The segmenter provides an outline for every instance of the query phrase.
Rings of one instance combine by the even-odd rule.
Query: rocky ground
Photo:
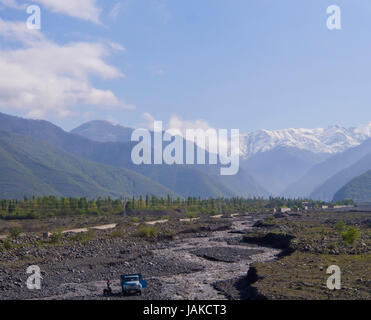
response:
[[[115,230],[90,231],[83,234],[66,234],[44,239],[39,234],[33,233],[4,240],[0,252],[0,299],[199,299],[370,299],[371,249],[370,214],[356,213],[313,213],[308,214],[278,215],[274,217],[261,214],[223,217],[218,219],[207,217],[191,222],[170,219],[167,223],[155,224],[156,232],[155,236],[144,236],[138,232],[144,225],[115,218],[119,224]],[[141,296],[122,296],[119,279],[123,273],[141,273],[149,285]],[[355,225],[361,229],[361,239],[351,246],[343,243],[334,225],[341,219],[348,225]],[[325,270],[331,264],[339,264],[343,273],[343,289],[335,292],[328,290],[325,284],[328,277]],[[42,290],[31,291],[26,288],[26,268],[31,265],[39,265],[42,272]],[[102,294],[107,278],[112,281],[113,296],[105,298]]]
[[[255,226],[244,238],[244,242],[270,246],[282,249],[280,259],[266,263],[252,263],[250,270],[254,273],[250,278],[250,284],[260,298],[273,299],[341,299],[371,300],[371,237],[370,212],[313,212],[297,216],[291,215],[285,215],[260,221]],[[341,272],[341,290],[329,290],[327,286],[327,280],[330,275],[325,272],[330,265],[339,265]],[[345,222],[345,229],[351,226],[357,227],[360,231],[361,237],[351,244],[344,241],[337,227],[339,221]]]
[[[257,218],[243,217],[210,219],[194,222],[179,222],[173,221],[156,226],[158,234],[154,239],[136,236],[135,231],[141,227],[134,224],[128,224],[112,231],[96,231],[83,234],[62,236],[57,240],[53,238],[45,240],[36,235],[24,235],[11,240],[12,248],[0,251],[0,299],[183,299],[225,298],[213,285],[214,281],[245,275],[252,261],[263,261],[274,258],[278,251],[267,248],[260,249],[252,248],[237,248],[226,242],[236,235],[228,231],[243,228],[249,228],[255,223]],[[119,280],[122,273],[141,273],[149,284],[141,297],[136,296],[122,297]],[[26,286],[26,268],[31,265],[39,265],[42,271],[42,290],[28,290]],[[112,281],[113,297],[104,298],[102,294],[107,278]],[[247,223],[246,227],[240,224]]]

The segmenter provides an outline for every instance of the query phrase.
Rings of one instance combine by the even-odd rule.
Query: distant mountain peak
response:
[[[317,128],[313,129],[299,128],[291,128],[279,130],[267,130],[265,129],[246,134],[241,135],[240,145],[242,157],[247,158],[261,152],[266,152],[278,147],[287,147],[300,149],[310,151],[314,153],[324,153],[333,154],[345,151],[349,148],[354,147],[359,145],[367,139],[371,137],[371,122],[354,128],[345,128],[339,125],[332,125],[326,128]]]
[[[71,131],[71,133],[77,134],[94,141],[103,142],[126,142],[130,141],[131,136],[133,129],[121,125],[117,123],[113,123],[112,121],[104,120],[94,120],[83,124],[76,128]]]
[[[350,148],[358,146],[367,139],[371,137],[371,122],[356,127],[348,128],[335,124],[324,128],[316,128],[312,129],[304,128],[290,128],[278,130],[271,130],[263,129],[253,132],[240,135],[240,153],[242,157],[247,159],[256,154],[269,151],[279,147],[290,148],[294,148],[309,151],[316,154],[334,154],[342,152]],[[95,120],[86,123],[71,131],[87,138],[91,140],[102,142],[129,142],[133,129],[112,122],[107,120]]]

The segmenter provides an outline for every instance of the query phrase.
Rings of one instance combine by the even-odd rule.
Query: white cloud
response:
[[[206,121],[202,120],[184,121],[178,115],[173,115],[170,119],[166,127],[166,130],[173,129],[178,129],[186,139],[186,131],[189,129],[198,130],[196,129],[201,129],[205,132],[209,131],[210,132],[216,132],[217,136],[217,139],[212,139],[206,143],[206,150],[210,151],[213,150],[217,150],[221,147],[226,150],[231,148],[230,152],[235,155],[239,155],[240,151],[239,144],[238,146],[231,144],[231,140],[232,136],[227,137],[223,137],[218,130],[207,123]],[[200,147],[204,146],[197,141],[196,144]]]
[[[16,0],[0,0],[0,4],[5,6],[8,7],[18,9],[24,9],[25,7],[25,5],[19,5]]]
[[[46,39],[40,33],[33,30],[28,32],[25,23],[7,22],[0,19],[0,36],[7,38],[12,37],[22,43],[24,47],[17,49],[0,49],[0,109],[12,109],[24,110],[28,112],[28,116],[36,118],[42,118],[50,114],[65,117],[73,114],[73,105],[90,105],[105,109],[130,108],[135,107],[126,104],[115,96],[111,90],[95,88],[90,81],[92,75],[106,80],[116,79],[124,76],[118,69],[107,63],[104,59],[112,52],[112,45],[90,42],[77,42],[60,45]]]
[[[139,124],[139,127],[143,128],[147,128],[149,130],[153,131],[154,129],[154,123],[155,119],[150,113],[146,112],[142,114],[142,118],[146,121],[143,123]]]
[[[10,41],[17,42],[23,42],[21,43],[32,45],[32,43],[41,41],[46,40],[43,34],[38,30],[32,30],[27,28],[25,22],[13,22],[5,21],[0,18],[0,36]]]
[[[100,23],[99,17],[102,10],[96,5],[97,0],[62,0],[64,1],[58,0],[34,0],[54,12],[65,14],[73,17],[90,21],[96,23]]]
[[[183,120],[177,115],[176,114],[172,116],[171,117],[168,124],[167,125],[167,129],[173,128],[181,131],[184,136],[187,129],[194,129],[196,130],[199,129],[205,130],[214,129],[216,128],[211,127],[206,121],[202,120],[187,121]]]
[[[167,124],[164,123],[164,130],[176,130],[180,132],[185,139],[187,137],[186,132],[191,129],[196,130],[200,129],[206,131],[211,130],[218,134],[218,130],[210,125],[205,121],[200,119],[189,121],[184,120],[180,117],[175,114],[171,116]],[[218,139],[207,142],[206,147],[207,150],[218,150],[218,146],[222,146],[225,148],[231,148],[230,137],[225,139],[218,137]],[[146,122],[142,127],[144,127],[150,130],[153,130],[153,124],[156,119],[149,113],[145,111],[142,115]],[[237,154],[241,151],[237,150],[232,150],[233,153]],[[204,146],[197,141],[196,144],[201,147]]]
[[[101,10],[97,5],[97,0],[33,0],[33,3],[37,3],[42,5],[53,12],[69,15],[69,16],[89,21],[99,24],[101,23],[99,18]],[[15,0],[0,0],[0,3],[6,6],[13,8],[19,9],[23,9],[26,5],[21,5]]]

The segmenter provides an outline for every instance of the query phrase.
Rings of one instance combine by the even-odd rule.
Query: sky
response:
[[[136,127],[148,126],[153,119],[180,126],[205,126],[250,132],[261,129],[305,128],[326,127],[330,125],[355,126],[371,121],[371,37],[371,2],[367,0],[232,0],[33,0],[29,2],[17,0],[0,0],[0,112],[36,119],[46,119],[68,130],[90,120],[108,120],[125,126]],[[26,22],[30,14],[26,12],[28,5],[38,5],[41,9],[41,30],[28,30]],[[329,5],[338,5],[341,10],[341,30],[329,30],[326,24],[328,16],[327,9]]]

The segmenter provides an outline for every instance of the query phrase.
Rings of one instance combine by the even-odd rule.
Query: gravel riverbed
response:
[[[248,298],[245,290],[239,290],[248,271],[250,263],[268,261],[276,258],[281,250],[253,245],[248,245],[241,241],[243,233],[251,228],[262,217],[256,216],[235,216],[226,220],[225,227],[212,230],[190,232],[176,236],[174,240],[165,240],[157,242],[136,241],[126,238],[104,238],[68,246],[55,246],[35,248],[23,248],[14,252],[3,252],[0,256],[0,299],[56,299],[60,300],[73,299],[144,299],[151,300],[172,299],[237,299]],[[148,285],[141,296],[121,296],[120,275],[125,273],[141,273],[147,281]],[[26,284],[26,267],[34,264],[39,265],[42,272],[42,290],[28,290]],[[102,295],[108,278],[112,283],[113,295],[107,298]],[[8,265],[6,261],[13,262]]]

